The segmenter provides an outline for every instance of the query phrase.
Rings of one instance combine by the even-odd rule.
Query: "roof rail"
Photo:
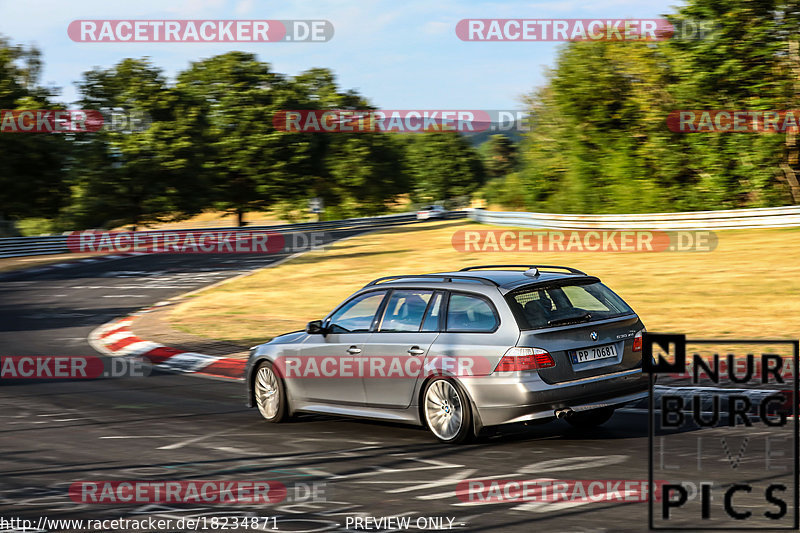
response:
[[[467,281],[478,282],[487,285],[498,287],[501,286],[496,282],[487,278],[472,276],[444,275],[427,274],[417,274],[413,275],[397,275],[382,277],[374,280],[363,287],[373,286],[385,281],[394,280],[400,280],[404,278],[413,278],[436,279],[444,281],[442,282]]]
[[[465,267],[459,270],[461,272],[482,269],[502,269],[511,267],[515,268],[538,269],[536,270],[547,269],[561,269],[569,271],[571,273],[585,275],[585,273],[577,269],[570,267],[550,265],[533,265],[511,264],[503,264],[499,265],[485,265]]]

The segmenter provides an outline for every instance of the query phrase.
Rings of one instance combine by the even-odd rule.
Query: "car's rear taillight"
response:
[[[638,352],[642,350],[642,335],[644,331],[645,330],[642,330],[637,333],[634,338],[633,343],[632,351],[634,352]]]
[[[495,369],[496,372],[507,371],[513,371],[532,370],[545,368],[549,368],[555,366],[555,362],[549,352],[538,348],[522,347],[513,347],[506,352]]]

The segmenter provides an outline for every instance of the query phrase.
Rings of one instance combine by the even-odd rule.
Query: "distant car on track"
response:
[[[424,207],[417,211],[417,220],[426,220],[436,218],[444,218],[447,213],[447,211],[443,206],[439,205],[430,205],[425,207]]]
[[[460,443],[479,433],[481,427],[562,418],[578,427],[590,427],[607,422],[617,407],[647,395],[648,379],[642,370],[642,335],[645,329],[636,312],[597,278],[570,267],[514,265],[469,267],[456,272],[384,277],[374,280],[348,298],[322,320],[310,321],[306,330],[282,335],[252,348],[246,371],[247,399],[269,422],[279,422],[298,411],[372,418],[426,426],[441,442]]]

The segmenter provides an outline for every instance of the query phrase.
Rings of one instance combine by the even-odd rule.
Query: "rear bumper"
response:
[[[486,376],[478,378],[461,379],[462,383],[473,401],[483,426],[498,425],[553,417],[555,410],[569,408],[576,412],[608,406],[621,405],[647,396],[649,387],[649,377],[640,368],[607,375],[561,383],[556,385],[545,384],[535,372],[528,375]]]

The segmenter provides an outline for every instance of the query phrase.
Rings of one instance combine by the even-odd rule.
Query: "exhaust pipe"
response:
[[[561,409],[554,410],[554,414],[556,418],[561,419],[566,418],[574,414],[574,411],[570,408],[565,408]]]

